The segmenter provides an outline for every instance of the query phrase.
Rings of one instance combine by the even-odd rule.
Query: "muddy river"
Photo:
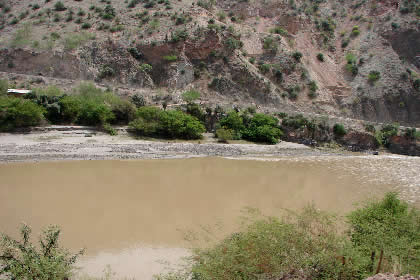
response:
[[[80,262],[81,274],[100,276],[104,268],[109,264],[118,277],[129,277],[137,279],[147,279],[188,253],[188,249],[199,236],[215,240],[235,230],[238,218],[247,207],[257,208],[265,215],[279,215],[286,209],[298,209],[312,202],[319,208],[343,215],[354,207],[354,203],[372,196],[381,196],[388,190],[400,191],[402,198],[420,206],[420,158],[397,156],[352,156],[344,157],[322,156],[303,158],[262,158],[236,159],[208,158],[130,161],[77,161],[9,164],[0,165],[0,231],[16,236],[19,223],[25,222],[32,226],[35,234],[48,224],[60,225],[63,231],[62,244],[70,249],[87,248],[86,254]]]

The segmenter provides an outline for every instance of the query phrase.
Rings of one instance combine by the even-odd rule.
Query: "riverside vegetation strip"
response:
[[[262,217],[253,210],[247,215],[247,220],[242,230],[208,248],[194,250],[185,269],[156,277],[169,280],[180,279],[214,280],[231,279],[362,279],[368,276],[379,272],[410,273],[414,275],[420,275],[418,264],[420,260],[419,238],[420,222],[420,214],[419,210],[398,199],[395,193],[387,193],[382,200],[367,201],[359,208],[351,212],[347,217],[347,232],[338,231],[340,221],[329,214],[320,211],[311,206],[296,214],[291,214],[281,217]],[[14,240],[6,235],[2,235],[1,254],[2,274],[14,278],[27,280],[32,278],[61,280],[71,276],[76,255],[72,255],[58,245],[59,229],[55,227],[49,228],[42,234],[40,252],[29,242],[30,227],[24,225],[21,230],[22,240]]]
[[[174,110],[147,106],[142,95],[133,95],[130,100],[123,99],[109,90],[103,90],[90,83],[82,83],[71,92],[65,93],[56,87],[35,88],[33,92],[20,98],[5,96],[8,82],[2,81],[0,104],[0,131],[11,131],[48,123],[57,124],[76,124],[96,126],[114,136],[118,131],[111,125],[129,125],[137,135],[145,137],[154,137],[166,139],[200,139],[205,131],[214,132],[220,142],[228,143],[233,140],[242,140],[271,144],[275,144],[282,140],[297,142],[314,145],[335,142],[352,150],[373,150],[383,146],[399,153],[406,153],[412,155],[420,155],[420,147],[415,143],[420,136],[420,132],[413,128],[400,129],[397,124],[377,126],[370,124],[365,124],[365,131],[355,131],[347,128],[341,123],[330,124],[328,118],[314,119],[307,118],[302,115],[290,115],[283,113],[269,114],[259,113],[252,107],[243,110],[237,109],[228,111],[221,107],[202,107],[194,101],[200,93],[189,91],[184,95],[187,102]]]

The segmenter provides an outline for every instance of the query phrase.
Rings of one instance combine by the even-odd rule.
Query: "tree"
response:
[[[243,119],[238,112],[234,111],[231,111],[228,115],[220,120],[220,126],[223,128],[232,130],[234,135],[233,134],[233,139],[240,139],[241,137],[241,133],[242,131],[245,127],[243,123]]]
[[[164,111],[154,107],[142,107],[138,109],[136,119],[129,124],[135,130],[137,134],[144,136],[169,138],[170,139],[200,139],[205,129],[202,123],[196,118],[178,110]]]
[[[364,207],[351,212],[347,217],[350,228],[349,233],[351,240],[356,247],[366,254],[371,256],[371,271],[373,271],[375,262],[376,253],[380,252],[379,258],[376,268],[376,274],[380,271],[384,261],[390,266],[398,267],[401,273],[410,273],[417,276],[420,272],[420,268],[418,265],[420,261],[420,211],[397,198],[397,194],[392,192],[386,194],[383,200],[379,201],[373,201],[365,203]]]
[[[27,127],[32,126],[39,125],[44,118],[44,109],[40,106],[36,104],[29,100],[22,99],[13,97],[0,97],[0,131],[9,131],[15,128]]]
[[[276,144],[283,135],[282,131],[278,127],[278,119],[272,116],[260,113],[256,113],[251,119],[247,127],[244,131],[243,135],[244,139],[245,139],[257,142],[262,142],[272,144]]]
[[[72,273],[73,266],[79,256],[83,254],[83,249],[75,254],[71,254],[65,249],[59,246],[59,241],[60,229],[55,226],[51,226],[44,230],[39,239],[39,247],[32,244],[30,241],[31,228],[25,224],[20,227],[20,232],[22,240],[15,240],[8,236],[3,234],[1,235],[0,254],[0,276],[4,276],[12,279],[29,280],[35,279],[44,280],[50,279],[63,280],[69,278]]]

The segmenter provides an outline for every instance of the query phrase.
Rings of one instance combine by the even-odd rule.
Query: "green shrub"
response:
[[[187,102],[192,102],[200,98],[201,94],[196,90],[191,90],[184,92],[182,95],[182,99]]]
[[[349,45],[350,41],[347,37],[345,40],[344,38],[341,44],[341,47],[344,49],[345,48]]]
[[[353,76],[356,76],[358,73],[357,58],[353,53],[347,53],[346,55],[346,59],[347,63],[346,66],[346,70],[350,72]]]
[[[111,124],[105,123],[103,126],[104,131],[110,135],[113,136],[119,135],[118,134],[117,130],[110,125]]]
[[[364,124],[365,130],[368,132],[375,133],[376,131],[376,129],[374,125],[372,124]]]
[[[224,21],[226,19],[226,15],[224,11],[221,11],[217,13],[217,14],[219,21]]]
[[[115,10],[112,5],[108,4],[104,9],[102,14],[102,18],[106,20],[112,20],[115,16],[116,15]]]
[[[250,117],[247,112],[241,114],[235,111],[232,111],[226,116],[221,119],[219,123],[219,127],[226,129],[233,131],[232,132],[233,139],[243,139],[255,142],[259,142],[271,144],[276,144],[282,136],[283,134],[278,125],[278,119],[272,116],[260,113],[257,113]]]
[[[232,51],[236,49],[240,49],[243,45],[243,43],[239,40],[235,38],[231,37],[229,37],[225,42],[225,44],[228,50]]]
[[[216,130],[216,137],[217,137],[219,142],[223,143],[227,143],[231,140],[233,140],[233,134],[232,130],[223,128],[220,128]]]
[[[6,95],[7,93],[8,87],[9,89],[9,85],[7,80],[0,79],[0,96],[2,95]]]
[[[188,31],[185,29],[178,29],[171,33],[171,42],[177,43],[175,42],[185,41],[188,37]]]
[[[32,89],[32,93],[38,96],[38,97],[43,96],[59,96],[63,95],[63,93],[61,89],[54,85],[51,85],[46,87],[40,88],[36,88]]]
[[[142,107],[138,109],[135,120],[130,123],[130,127],[133,128],[136,133],[143,136],[158,137],[173,139],[200,139],[205,129],[202,123],[194,117],[191,116],[181,111],[164,111],[154,107]]]
[[[322,20],[321,22],[321,26],[322,30],[330,34],[333,33],[336,27],[336,23],[331,19],[327,19],[329,20]]]
[[[346,66],[346,70],[352,74],[354,76],[356,76],[357,75],[359,70],[357,65],[355,64],[347,64]]]
[[[310,81],[308,85],[309,87],[309,89],[310,91],[315,93],[318,89],[318,87],[316,81]]]
[[[128,8],[133,8],[141,1],[137,0],[131,0],[128,5]]]
[[[106,101],[110,106],[114,118],[111,119],[113,123],[120,124],[127,124],[133,120],[134,120],[136,113],[136,106],[128,100],[124,100],[114,95],[113,94],[113,99],[110,103],[110,101]]]
[[[83,125],[102,125],[108,122],[113,120],[115,118],[110,107],[106,105],[96,101],[92,99],[84,100],[79,96],[65,96],[60,102],[61,107],[64,120],[77,123]]]
[[[66,10],[66,8],[64,4],[60,1],[59,1],[55,3],[54,8],[56,11],[62,11]]]
[[[263,64],[259,66],[260,71],[265,74],[269,72],[271,68],[272,67],[268,64]]]
[[[130,47],[129,49],[128,47],[128,52],[137,60],[141,60],[143,58],[143,54],[135,47]]]
[[[399,130],[399,124],[395,123],[396,124],[387,124],[382,126],[381,130],[376,133],[375,137],[376,137],[379,144],[388,147],[390,143],[390,140],[392,137],[397,135]]]
[[[334,134],[338,137],[341,137],[348,133],[347,132],[343,125],[341,124],[336,123],[333,128],[333,130]]]
[[[175,55],[168,55],[164,56],[161,58],[167,62],[173,62],[177,61],[178,57]]]
[[[112,77],[115,75],[115,70],[110,66],[103,66],[100,71],[98,75],[98,78],[102,79]]]
[[[399,24],[394,22],[393,23],[392,21],[391,26],[393,29],[398,29],[399,28]]]
[[[416,135],[417,133],[416,128],[406,128],[404,132],[404,136],[409,139],[414,139],[412,140],[416,139]]]
[[[235,111],[231,111],[224,117],[220,120],[219,125],[223,128],[232,130],[233,134],[233,139],[237,139],[235,140],[241,139],[242,133],[242,132],[245,128],[242,117],[239,113]]]
[[[352,37],[356,37],[360,35],[360,31],[357,27],[356,29],[357,26],[355,26],[352,31],[351,34]]]
[[[300,52],[294,52],[292,55],[292,56],[296,61],[300,62],[302,57],[303,57],[303,54]]]
[[[397,197],[396,193],[387,193],[383,200],[366,202],[363,207],[352,212],[348,216],[348,221],[350,228],[349,234],[355,247],[365,254],[366,257],[373,256],[370,268],[371,272],[375,269],[380,271],[379,258],[383,259],[382,263],[385,271],[391,271],[397,268],[399,274],[409,273],[413,275],[420,275],[420,264],[420,211],[401,200]]]
[[[357,59],[357,57],[352,53],[348,53],[347,52],[346,57],[347,64],[352,64],[356,63]]]
[[[380,72],[376,71],[370,71],[368,77],[369,82],[374,83],[380,79],[381,77]]]
[[[278,50],[278,46],[277,42],[274,37],[269,36],[267,37],[265,37],[263,41],[263,48],[270,51],[275,52]]]
[[[199,104],[189,102],[186,107],[186,113],[196,118],[202,122],[203,124],[205,121],[205,113],[201,108]]]
[[[122,99],[118,96],[109,91],[104,91],[99,88],[96,88],[94,84],[88,83],[81,83],[74,91],[71,95],[61,97],[58,103],[60,107],[60,115],[63,122],[80,124],[85,125],[95,125],[102,126],[108,123],[127,124],[135,118],[136,112],[136,107],[131,102]]]
[[[284,36],[287,36],[288,34],[287,30],[286,30],[283,28],[278,26],[269,30],[271,31],[269,32],[277,34]]]
[[[290,128],[297,129],[310,126],[309,125],[310,121],[301,114],[298,114],[294,116],[286,116],[288,115],[283,113],[282,115],[283,119],[282,122],[282,126]]]
[[[1,96],[0,99],[0,131],[10,131],[16,128],[28,127],[33,126],[39,125],[44,119],[44,109],[40,106],[28,100],[13,97]]]
[[[73,255],[63,248],[59,246],[59,242],[60,228],[51,226],[44,230],[39,239],[39,245],[33,245],[30,240],[31,228],[26,225],[22,225],[20,232],[22,240],[15,240],[6,235],[2,234],[0,252],[0,277],[6,276],[6,279],[68,279],[73,275],[74,264],[79,256],[83,254],[83,250]]]
[[[413,86],[415,90],[420,91],[420,79],[417,79],[413,82]]]
[[[109,28],[109,31],[112,33],[119,32],[123,30],[124,30],[124,26],[120,24],[116,24],[118,25],[113,25],[113,26]]]
[[[132,102],[137,108],[145,106],[146,104],[144,97],[141,95],[137,93],[130,97],[131,102]]]
[[[322,62],[324,62],[324,55],[322,53],[318,53],[317,55],[317,59]]]
[[[83,23],[81,26],[82,29],[87,29],[91,28],[91,24],[89,23]]]
[[[77,16],[82,17],[86,15],[85,11],[82,9],[80,7],[77,13]]]

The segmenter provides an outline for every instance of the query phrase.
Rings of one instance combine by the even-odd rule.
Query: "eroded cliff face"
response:
[[[140,6],[130,9],[123,3],[112,3],[115,15],[111,20],[104,21],[97,9],[104,11],[103,5],[97,0],[93,9],[83,2],[76,8],[88,10],[90,16],[79,16],[82,20],[91,22],[92,26],[87,32],[95,33],[96,38],[75,49],[70,50],[60,45],[60,39],[49,51],[34,47],[36,42],[16,47],[16,37],[21,27],[31,23],[31,16],[24,18],[17,24],[7,24],[7,18],[3,17],[5,24],[0,32],[4,35],[0,43],[0,71],[9,76],[16,74],[46,77],[76,81],[81,80],[93,80],[99,84],[117,88],[126,88],[130,94],[136,92],[161,91],[176,101],[182,91],[194,88],[202,92],[202,100],[212,105],[220,104],[244,106],[253,104],[272,111],[301,112],[305,113],[347,117],[379,122],[399,122],[405,125],[420,126],[420,89],[416,88],[416,80],[420,78],[419,57],[420,35],[416,4],[407,7],[397,1],[377,1],[371,0],[362,2],[329,0],[313,2],[304,0],[288,1],[251,1],[245,2],[217,1],[213,3],[204,1],[199,6],[182,0],[173,4],[174,11],[164,12],[159,5],[147,8]],[[33,34],[49,32],[58,33],[63,38],[81,27],[72,21],[55,27],[51,21],[42,22],[40,17],[37,23],[32,23]],[[22,2],[11,1],[12,11],[22,9]],[[73,1],[63,1],[68,10],[75,9]],[[109,27],[122,26],[122,31],[109,32]],[[379,73],[379,79],[371,80],[371,73]],[[140,25],[147,31],[138,36]],[[53,8],[52,4],[45,3],[45,8]],[[9,45],[7,40],[11,40],[15,43]]]
[[[7,49],[0,49],[0,71],[31,75],[48,76],[66,79],[91,79],[94,75],[89,75],[88,71],[89,70],[82,66],[80,59],[74,54],[66,52],[55,52],[35,51],[37,50],[7,48]]]

